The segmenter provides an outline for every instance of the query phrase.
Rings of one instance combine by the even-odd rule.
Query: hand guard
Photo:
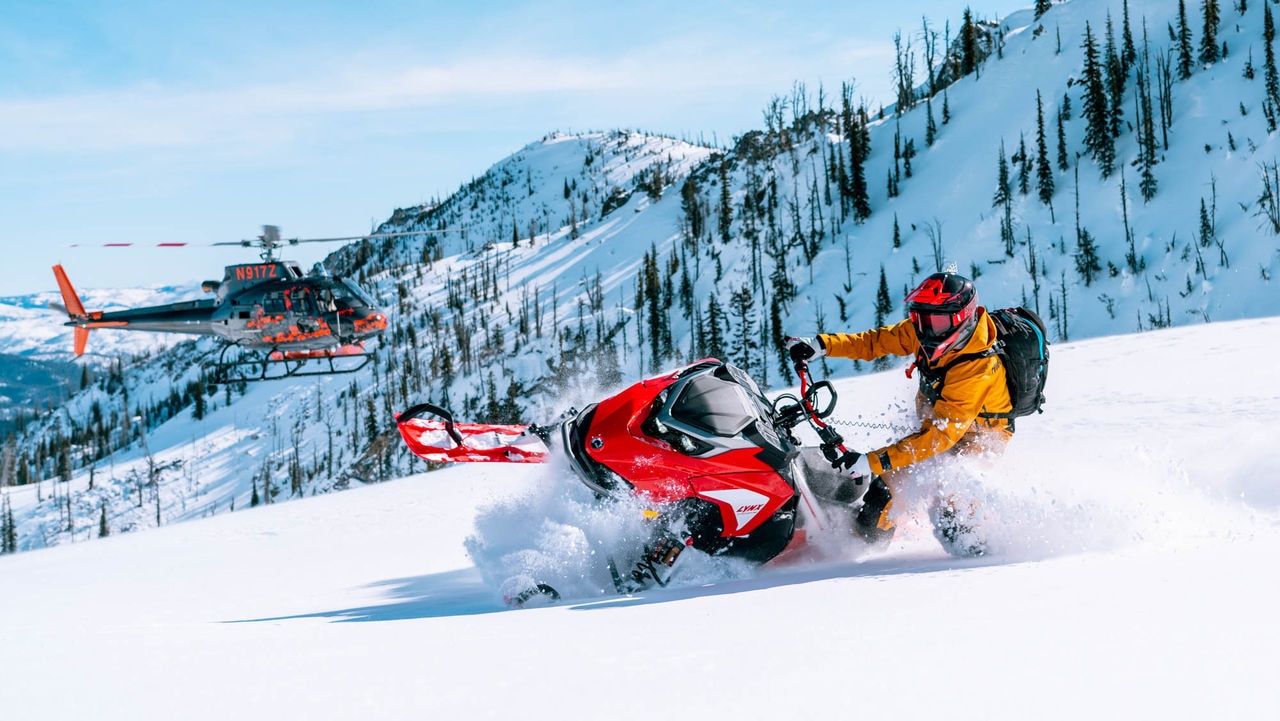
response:
[[[873,476],[867,456],[855,451],[847,451],[832,462],[832,467],[845,472],[852,478],[856,479]]]
[[[825,355],[825,348],[819,343],[810,338],[797,337],[793,337],[786,340],[785,347],[788,352],[790,357],[793,362],[801,362]]]

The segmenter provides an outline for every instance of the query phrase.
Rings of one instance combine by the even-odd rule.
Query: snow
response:
[[[1007,456],[992,468],[970,470],[1001,547],[987,557],[961,560],[944,555],[918,517],[903,516],[898,536],[884,553],[868,553],[849,540],[842,555],[814,564],[765,569],[627,595],[570,594],[558,605],[509,611],[479,567],[494,565],[484,548],[527,538],[530,548],[551,515],[566,528],[590,516],[559,501],[582,497],[557,465],[463,465],[376,485],[126,534],[1,557],[0,707],[14,718],[573,718],[734,717],[1039,718],[1257,718],[1272,714],[1280,634],[1273,607],[1280,587],[1280,496],[1275,485],[1280,456],[1269,431],[1280,421],[1280,391],[1268,380],[1280,317],[1053,345],[1046,414],[1022,420]],[[899,369],[855,379],[837,366],[838,419],[895,420],[893,406],[912,391]]]

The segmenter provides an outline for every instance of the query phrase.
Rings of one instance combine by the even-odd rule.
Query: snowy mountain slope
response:
[[[881,266],[890,303],[884,318],[898,318],[904,291],[936,266],[930,233],[940,241],[937,260],[977,276],[982,301],[992,307],[1025,303],[1041,310],[1056,341],[1118,334],[1154,327],[1273,315],[1279,311],[1271,281],[1278,243],[1257,214],[1261,165],[1275,154],[1262,112],[1261,6],[1225,13],[1220,33],[1231,49],[1228,57],[1173,84],[1170,145],[1154,168],[1161,187],[1149,204],[1137,192],[1134,130],[1123,129],[1117,141],[1128,193],[1121,199],[1119,171],[1104,180],[1082,149],[1081,80],[1084,22],[1101,38],[1110,11],[1118,34],[1123,4],[1075,0],[1056,5],[1037,23],[1029,10],[1005,18],[1003,50],[931,102],[940,127],[932,148],[923,142],[929,106],[871,117],[866,171],[873,213],[860,224],[841,211],[840,184],[830,171],[850,154],[842,123],[830,102],[718,150],[633,131],[551,135],[507,158],[448,198],[395,211],[381,230],[426,229],[445,231],[425,238],[358,244],[331,255],[330,269],[356,277],[377,295],[393,319],[374,366],[352,377],[281,382],[200,395],[197,361],[214,351],[209,343],[185,345],[82,393],[20,440],[15,452],[30,478],[56,478],[65,446],[77,489],[93,468],[98,487],[58,506],[47,489],[19,513],[22,549],[92,535],[103,513],[121,528],[142,528],[252,505],[253,496],[281,500],[422,470],[390,433],[393,413],[424,399],[448,404],[462,417],[543,420],[625,382],[709,353],[728,357],[772,389],[793,382],[779,356],[780,337],[817,330],[854,330],[874,325]],[[992,205],[1000,143],[1011,156],[1023,134],[1034,148],[1036,89],[1044,98],[1051,156],[1057,152],[1052,119],[1065,93],[1075,109],[1064,125],[1072,169],[1055,172],[1054,210],[1014,190],[1012,258],[999,237],[1003,213]],[[1152,56],[1171,51],[1166,30],[1176,9],[1163,2],[1127,3],[1139,44],[1145,19]],[[1087,284],[1078,272],[1074,197],[1079,187],[1081,224],[1097,241],[1102,270]],[[894,135],[918,152],[890,198],[886,180],[895,167]],[[1198,243],[1200,199],[1210,201],[1221,247]],[[1140,269],[1128,269],[1124,220],[1127,215]],[[159,484],[140,478],[149,451],[161,472]],[[1130,76],[1124,98],[1128,121],[1135,82]],[[1255,79],[1242,75],[1251,47]]]
[[[401,718],[428,714],[467,717],[652,718],[655,714],[826,717],[855,713],[897,718],[1266,717],[1274,701],[1269,680],[1280,644],[1272,606],[1280,579],[1273,559],[1280,550],[1280,504],[1274,473],[1280,458],[1267,430],[1280,421],[1280,398],[1256,358],[1274,353],[1280,317],[1098,339],[1055,346],[1046,415],[1025,419],[1005,461],[982,479],[981,499],[1000,516],[992,526],[1004,547],[989,558],[961,561],[945,557],[925,530],[909,522],[885,554],[865,557],[850,542],[847,555],[816,566],[779,569],[624,597],[577,597],[555,607],[507,612],[475,566],[494,559],[468,556],[463,544],[498,507],[523,506],[529,531],[551,510],[537,499],[575,495],[578,487],[546,466],[462,466],[361,489],[0,559],[8,593],[0,595],[1,705],[15,716],[125,718]],[[897,422],[874,411],[905,397],[911,384],[895,371],[839,381],[839,418]]]

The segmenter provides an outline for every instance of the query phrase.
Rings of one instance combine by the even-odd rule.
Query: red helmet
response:
[[[978,300],[975,287],[969,279],[953,273],[935,273],[927,278],[905,298],[905,304],[922,348],[930,361],[935,361],[951,348],[961,346],[969,339],[977,323]]]

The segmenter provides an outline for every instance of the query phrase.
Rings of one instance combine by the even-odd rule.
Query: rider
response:
[[[922,421],[920,430],[885,447],[862,453],[850,451],[832,463],[854,478],[878,476],[866,494],[857,524],[859,533],[870,542],[885,542],[892,536],[894,525],[890,515],[892,499],[902,488],[910,465],[944,452],[963,454],[1001,451],[1014,432],[1012,422],[1006,415],[1012,410],[1003,364],[995,353],[996,327],[984,308],[979,305],[976,290],[971,280],[954,273],[944,272],[931,275],[904,298],[909,317],[893,325],[854,334],[817,334],[816,339],[791,337],[785,344],[791,358],[799,363],[822,355],[868,361],[889,355],[916,356],[906,375],[921,372],[917,408]],[[986,549],[959,517],[953,501],[947,500],[933,510],[935,533],[948,551],[960,555],[980,555]]]

